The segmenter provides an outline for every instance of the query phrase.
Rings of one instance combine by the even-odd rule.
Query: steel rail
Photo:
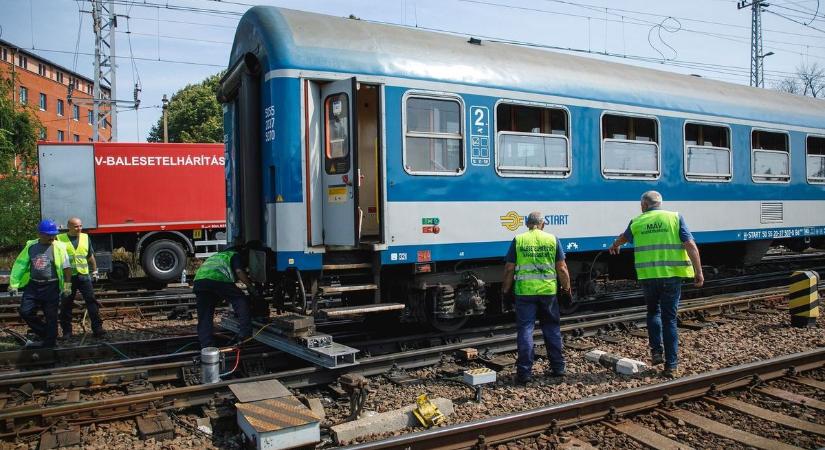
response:
[[[481,440],[489,446],[534,435],[554,428],[559,429],[652,409],[662,404],[663,400],[673,402],[699,398],[714,390],[719,392],[747,386],[757,377],[762,380],[770,380],[786,376],[792,367],[797,373],[825,366],[825,347],[808,351],[746,364],[682,378],[667,382],[630,389],[515,413],[417,432],[381,440],[347,447],[353,450],[401,449],[410,450],[437,449],[449,450],[474,448]]]
[[[232,395],[226,387],[241,380],[233,379],[213,384],[180,387],[133,395],[127,395],[113,399],[86,401],[70,405],[56,406],[26,405],[13,407],[5,406],[0,412],[0,437],[39,432],[47,428],[59,419],[71,424],[86,424],[106,420],[139,415],[150,409],[174,409],[207,404],[217,401],[230,399]],[[443,343],[430,347],[371,356],[360,359],[359,365],[337,370],[331,370],[315,367],[305,367],[246,378],[242,381],[258,381],[277,379],[289,387],[296,388],[312,386],[334,382],[343,373],[356,372],[367,376],[385,373],[393,368],[413,369],[438,364],[447,355],[465,347],[475,347],[481,352],[500,353],[516,350],[515,332],[505,329],[494,335],[478,333],[469,339],[444,339]],[[644,322],[646,316],[644,312],[632,312],[627,314],[590,321],[566,324],[561,327],[564,332],[571,333],[577,330],[589,330],[595,333],[607,326],[630,322]],[[708,308],[722,308],[726,302],[739,305],[764,300],[781,295],[776,292],[744,293],[734,298],[714,298],[706,303]],[[680,314],[690,313],[701,309],[701,305],[696,304],[681,310]],[[278,355],[272,352],[270,357]],[[104,370],[97,375],[104,375]]]

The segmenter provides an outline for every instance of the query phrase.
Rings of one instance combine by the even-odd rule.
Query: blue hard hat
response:
[[[38,229],[39,233],[53,236],[58,234],[58,229],[57,225],[53,220],[49,219],[43,219],[39,224]]]

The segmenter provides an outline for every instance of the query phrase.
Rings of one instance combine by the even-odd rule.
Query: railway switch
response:
[[[819,299],[818,288],[819,276],[817,272],[808,270],[809,271],[797,271],[792,274],[789,281],[789,310],[791,317],[791,325],[800,328],[816,326],[816,321],[819,315]]]

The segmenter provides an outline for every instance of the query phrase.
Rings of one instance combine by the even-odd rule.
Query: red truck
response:
[[[132,253],[150,280],[161,283],[179,280],[186,266],[187,257],[207,257],[226,243],[224,148],[222,144],[88,143],[42,143],[38,146],[41,216],[64,225],[71,216],[79,217],[91,239],[99,269],[115,281],[130,277],[129,264],[112,260],[112,250],[122,248]]]

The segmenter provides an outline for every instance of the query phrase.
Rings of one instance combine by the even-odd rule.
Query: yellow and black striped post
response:
[[[791,325],[795,327],[814,327],[819,313],[819,300],[818,289],[819,275],[813,271],[797,271],[792,274],[789,281],[789,309],[791,317]]]

